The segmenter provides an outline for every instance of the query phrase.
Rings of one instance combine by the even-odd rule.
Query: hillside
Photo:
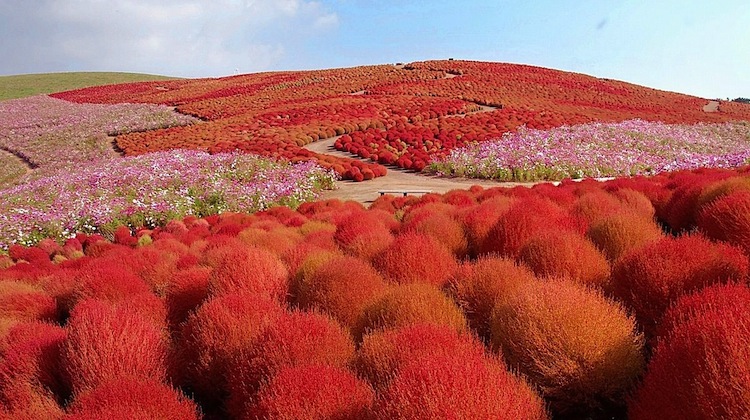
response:
[[[433,159],[444,156],[452,149],[474,141],[495,138],[522,125],[542,129],[597,121],[614,122],[636,118],[671,123],[719,122],[750,119],[750,105],[724,101],[717,112],[705,112],[706,99],[578,74],[522,65],[449,60],[411,63],[404,66],[385,65],[326,70],[260,73],[221,78],[132,83],[89,88],[52,95],[69,101],[102,103],[141,102],[176,106],[177,110],[206,120],[204,124],[118,136],[117,145],[128,155],[180,148],[205,150],[213,153],[237,149],[262,155],[300,160],[314,159],[349,179],[367,179],[386,173],[380,164],[394,164],[400,167],[420,171]],[[373,162],[351,170],[353,161],[317,154],[301,147],[312,142],[342,135],[335,144],[337,149],[356,154]]]
[[[94,86],[144,81],[167,80],[174,78],[148,74],[113,72],[66,72],[64,73],[53,73],[0,76],[0,100],[5,100],[25,97],[40,94],[46,94]]]

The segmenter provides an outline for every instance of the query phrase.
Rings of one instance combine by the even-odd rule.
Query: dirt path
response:
[[[443,193],[455,189],[467,189],[474,185],[480,185],[486,188],[499,186],[510,187],[521,185],[534,185],[534,183],[518,183],[500,182],[488,180],[457,178],[445,178],[420,174],[392,166],[388,166],[388,172],[386,176],[363,182],[343,181],[337,182],[338,189],[324,192],[322,199],[331,199],[336,198],[344,200],[352,200],[367,204],[378,198],[380,191],[412,191],[416,190]],[[337,150],[333,146],[338,137],[317,141],[305,146],[306,149],[319,153],[348,158],[358,158],[358,156]]]
[[[717,101],[711,101],[703,107],[703,111],[708,113],[717,112],[719,111],[720,107],[720,103]]]

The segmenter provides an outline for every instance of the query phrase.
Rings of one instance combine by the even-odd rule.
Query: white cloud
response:
[[[0,46],[0,74],[54,71],[106,70],[111,71],[135,71],[187,76],[214,76],[271,69],[304,40],[317,35],[309,32],[309,27],[321,32],[334,29],[338,24],[338,16],[319,2],[303,0],[166,0],[72,0],[68,1],[42,0],[30,2],[9,0],[0,3],[0,36],[4,41]]]

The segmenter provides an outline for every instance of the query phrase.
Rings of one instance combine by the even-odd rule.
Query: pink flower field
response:
[[[114,158],[120,156],[113,148],[110,136],[126,133],[191,124],[198,120],[192,117],[180,114],[166,106],[146,104],[122,104],[112,105],[90,104],[77,104],[45,96],[36,96],[27,98],[0,102],[0,148],[21,158],[32,168],[41,170],[34,173],[34,178],[59,168],[103,158]],[[19,178],[23,173],[17,169],[0,173],[0,187]],[[13,160],[6,155],[0,155],[0,160],[4,165]],[[19,166],[16,158],[10,165]]]
[[[71,237],[77,232],[109,232],[118,225],[141,226],[155,226],[186,215],[204,216],[222,212],[254,212],[275,205],[287,205],[294,207],[317,196],[317,192],[324,188],[331,188],[335,180],[334,174],[310,162],[294,164],[275,162],[252,155],[233,153],[210,155],[206,152],[177,150],[112,160],[103,160],[79,168],[75,171],[62,170],[52,175],[1,191],[0,210],[0,249],[6,249],[13,243],[31,245],[46,237],[61,239]]]
[[[618,123],[593,123],[542,130],[522,128],[515,132],[508,132],[497,140],[477,143],[453,150],[446,158],[434,162],[429,169],[438,174],[511,181],[560,180],[566,178],[603,177],[649,175],[663,172],[708,167],[731,168],[747,165],[750,154],[750,126],[746,123],[697,124],[691,125],[652,122],[635,119]]]

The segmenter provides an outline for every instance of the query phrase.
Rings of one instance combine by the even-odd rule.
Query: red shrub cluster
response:
[[[284,314],[266,327],[255,343],[233,356],[228,365],[228,372],[232,372],[232,379],[229,383],[230,396],[227,405],[228,412],[237,418],[244,418],[252,408],[251,404],[261,385],[270,380],[286,367],[309,365],[329,365],[334,367],[345,368],[354,358],[354,344],[349,333],[332,319],[322,315],[306,312],[294,312]]]
[[[199,410],[196,404],[178,391],[163,383],[149,379],[122,378],[105,382],[92,389],[78,394],[69,405],[66,419],[75,420],[98,420],[102,419],[123,420],[140,418],[145,419],[173,419],[196,420],[201,418]]]
[[[351,328],[355,328],[366,307],[386,292],[386,283],[378,273],[366,262],[350,256],[334,256],[316,267],[310,275],[301,280],[296,293],[296,302],[302,309],[315,309],[328,314],[345,326]]]
[[[252,215],[228,214],[172,221],[165,227],[132,232],[119,229],[114,242],[97,235],[78,235],[61,246],[46,240],[35,248],[13,247],[0,268],[0,417],[60,418],[65,415],[117,417],[93,400],[122,399],[113,409],[150,418],[161,414],[144,392],[186,418],[203,413],[210,419],[261,415],[295,417],[301,409],[310,414],[418,418],[454,413],[458,417],[546,417],[540,398],[507,370],[520,372],[549,404],[551,417],[618,417],[643,368],[644,355],[654,355],[642,388],[630,404],[631,412],[645,417],[658,397],[671,402],[654,417],[694,399],[702,416],[739,416],[741,405],[733,390],[742,389],[740,351],[747,334],[725,307],[745,308],[748,259],[742,252],[746,169],[731,171],[698,171],[599,182],[589,181],[510,189],[473,187],[465,191],[379,199],[369,210],[357,203],[334,200],[305,204],[297,210],[273,209]],[[697,234],[673,237],[668,218],[687,215],[681,228],[699,230],[716,241]],[[730,373],[725,383],[716,379],[715,366]],[[674,401],[664,393],[684,389]],[[348,389],[357,398],[339,399]],[[674,374],[687,359],[685,373]],[[692,208],[681,212],[677,202]]]
[[[447,326],[462,333],[467,330],[467,320],[457,305],[434,285],[422,283],[409,283],[391,287],[383,296],[366,307],[354,331],[356,337],[361,338],[363,334],[382,329],[393,328],[414,324],[425,323]]]
[[[253,346],[264,329],[284,313],[283,308],[276,302],[260,296],[248,293],[230,293],[211,298],[195,310],[181,327],[177,343],[178,347],[177,369],[179,382],[193,390],[205,403],[218,404],[226,397],[228,390],[227,380],[230,374],[230,361],[241,351]]]
[[[287,420],[306,419],[365,419],[370,417],[375,395],[371,387],[346,369],[323,365],[303,365],[283,368],[269,381],[261,387],[250,411],[250,418]]]
[[[643,340],[636,328],[635,320],[629,317],[621,305],[607,299],[593,289],[568,281],[552,280],[529,282],[519,286],[513,294],[501,297],[494,308],[491,323],[492,342],[502,352],[509,364],[527,376],[531,383],[537,386],[556,412],[579,416],[622,403],[624,397],[635,384],[644,367]]]
[[[681,296],[713,284],[745,281],[748,273],[748,259],[739,249],[723,244],[714,243],[698,235],[688,235],[676,238],[667,237],[642,247],[623,257],[614,265],[612,277],[612,294],[622,301],[627,307],[633,310],[640,326],[648,337],[653,337],[657,326],[664,312]]]
[[[674,323],[667,335],[660,337],[642,384],[638,391],[629,403],[629,417],[633,419],[682,418],[746,418],[750,413],[750,401],[747,396],[750,391],[750,347],[747,342],[750,335],[750,317],[747,310],[748,298],[747,290],[736,289],[746,286],[725,286],[705,289],[696,295],[678,301],[671,313],[680,317],[681,321]]]
[[[610,272],[610,266],[604,255],[586,238],[575,232],[561,230],[545,232],[533,237],[521,248],[518,259],[528,266],[539,277],[561,276],[582,284],[606,290],[609,282]]]
[[[473,262],[466,263],[454,274],[449,283],[449,292],[459,304],[465,313],[472,328],[484,338],[488,338],[490,330],[490,316],[497,300],[514,293],[515,289],[526,283],[537,280],[535,275],[525,267],[517,265],[513,260],[501,257],[485,257]]]
[[[502,367],[477,356],[462,358],[451,355],[430,355],[410,360],[404,364],[381,395],[376,404],[376,419],[397,419],[412,420],[434,418],[499,419],[546,419],[548,416],[541,398],[525,383],[511,374]]]
[[[453,357],[461,359],[482,357],[485,353],[485,348],[481,343],[469,334],[461,333],[446,325],[426,324],[415,323],[391,329],[376,331],[365,335],[358,351],[355,363],[356,371],[365,378],[378,390],[385,389],[393,377],[397,376],[401,368],[410,361],[418,358],[439,356]]]
[[[384,164],[420,171],[433,159],[470,142],[495,138],[522,125],[542,129],[596,121],[620,121],[636,118],[673,123],[714,122],[750,119],[748,107],[722,103],[721,112],[706,113],[701,110],[706,100],[578,74],[520,65],[463,61],[429,61],[402,68],[387,65],[313,71],[253,74],[214,79],[167,81],[104,86],[54,94],[58,98],[78,102],[116,103],[121,102],[157,103],[176,106],[179,111],[203,118],[202,124],[120,135],[116,144],[128,155],[180,148],[206,150],[214,153],[233,150],[293,160],[313,160],[349,179],[360,181],[384,175]],[[374,162],[370,163],[315,153],[301,147],[309,143],[337,137],[334,147]]]
[[[147,379],[158,381],[166,381],[168,343],[161,329],[135,311],[123,306],[113,307],[106,303],[94,300],[87,300],[76,304],[66,328],[68,336],[62,346],[60,366],[72,390],[77,393],[92,389],[108,381],[130,378]]]
[[[420,283],[433,284],[439,286],[445,284],[457,266],[456,260],[450,250],[444,246],[436,239],[431,236],[415,232],[405,232],[398,235],[394,241],[377,256],[373,260],[374,266],[388,279],[399,284]]]

